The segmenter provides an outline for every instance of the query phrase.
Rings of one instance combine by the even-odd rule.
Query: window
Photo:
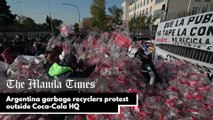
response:
[[[150,13],[152,13],[152,6],[150,6]]]
[[[146,4],[146,0],[144,0],[144,7]]]
[[[149,12],[147,7],[146,10],[146,14],[150,13]]]
[[[140,8],[140,4],[138,4],[138,10]]]
[[[212,2],[209,0],[205,0],[205,2]]]
[[[201,0],[195,0],[195,2],[201,2]]]
[[[213,11],[213,4],[212,2],[210,9],[210,11]]]
[[[154,12],[154,16],[156,17],[160,17],[162,13],[162,11],[163,10],[159,9],[155,11]]]
[[[165,0],[155,0],[155,4],[157,4],[164,1]]]
[[[202,13],[206,12],[207,10],[207,8],[205,7],[202,8]]]
[[[192,14],[196,14],[198,11],[198,7],[193,7],[192,12]]]
[[[141,1],[141,8],[143,4],[142,3]]]
[[[149,0],[147,0],[147,4],[149,4]]]
[[[153,2],[153,0],[150,1]]]
[[[144,16],[145,12],[145,11],[144,8],[142,13]]]

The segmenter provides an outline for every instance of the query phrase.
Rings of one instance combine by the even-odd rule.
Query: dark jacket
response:
[[[135,55],[135,57],[139,57],[142,62],[142,70],[149,70],[147,69],[151,70],[148,68],[153,68],[152,58],[152,54],[151,53],[149,54],[145,54],[145,50],[141,48],[139,48]]]

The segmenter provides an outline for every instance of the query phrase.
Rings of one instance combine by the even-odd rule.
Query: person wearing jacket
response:
[[[86,70],[85,70],[81,72],[76,69],[78,69],[78,65],[77,58],[71,53],[70,55],[66,56],[64,60],[59,63],[54,63],[49,69],[48,74],[49,76],[55,78],[53,77],[58,77],[63,79],[74,78],[82,78],[89,77],[92,72],[93,72],[96,67],[96,65],[92,65],[87,67]]]
[[[149,85],[152,86],[156,80],[156,77],[159,82],[159,79],[155,69],[154,65],[152,61],[152,54],[149,48],[149,44],[148,42],[144,42],[139,48],[135,55],[135,57],[139,57],[142,62],[142,72],[144,76],[145,76],[148,81],[149,79]]]

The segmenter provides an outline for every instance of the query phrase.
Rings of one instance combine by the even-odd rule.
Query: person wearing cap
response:
[[[142,72],[144,76],[144,78],[145,76],[148,81],[149,79],[149,85],[152,86],[153,86],[153,85],[156,80],[156,76],[157,74],[155,70],[154,65],[152,61],[152,54],[149,48],[149,42],[143,42],[138,46],[140,46],[138,50],[135,55],[135,57],[139,57],[142,62]]]

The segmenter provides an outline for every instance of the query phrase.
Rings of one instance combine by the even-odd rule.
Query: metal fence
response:
[[[203,50],[192,48],[181,46],[172,45],[162,44],[158,44],[157,46],[162,49],[172,53],[178,55],[191,59],[207,63],[212,64],[213,64],[213,52]]]

